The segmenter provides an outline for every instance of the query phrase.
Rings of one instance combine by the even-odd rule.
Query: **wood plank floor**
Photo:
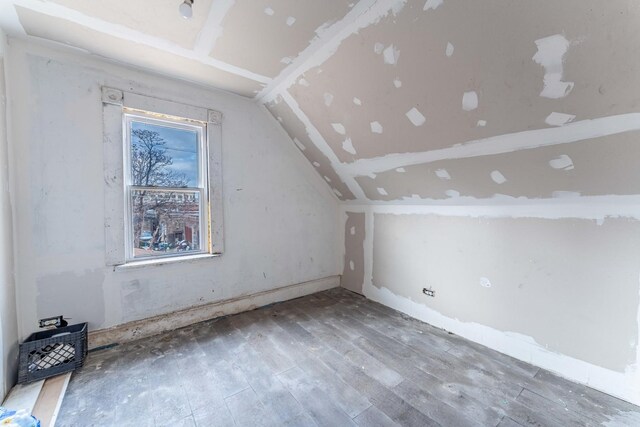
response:
[[[596,426],[640,426],[640,408],[583,386],[564,380],[549,373],[428,325],[342,289],[328,291],[249,312],[198,324],[187,328],[90,354],[84,367],[73,375],[58,418],[57,426],[354,426]]]

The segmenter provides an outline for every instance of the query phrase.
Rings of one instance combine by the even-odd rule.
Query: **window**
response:
[[[125,204],[127,211],[127,219],[125,226],[126,257],[128,261],[142,258],[176,256],[208,252],[207,230],[208,214],[205,208],[208,204],[208,178],[207,167],[206,124],[189,120],[164,117],[158,118],[148,113],[125,109],[124,119],[125,131]]]
[[[102,87],[104,134],[104,179],[105,261],[107,265],[126,268],[156,263],[204,258],[221,255],[224,247],[223,230],[221,143],[222,114],[218,111],[110,88]]]

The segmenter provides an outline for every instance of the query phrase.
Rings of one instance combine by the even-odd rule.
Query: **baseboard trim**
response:
[[[89,332],[88,345],[90,349],[141,339],[215,318],[251,310],[267,305],[300,297],[340,286],[340,276],[336,275],[320,279],[285,286],[277,288],[193,307],[119,325],[109,328]]]

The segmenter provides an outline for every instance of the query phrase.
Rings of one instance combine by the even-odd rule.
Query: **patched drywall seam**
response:
[[[436,161],[428,163],[402,167],[400,174],[398,168],[365,176],[355,177],[369,199],[390,201],[403,200],[416,203],[425,201],[450,200],[451,190],[457,191],[457,200],[489,200],[493,203],[502,203],[510,200],[523,199],[535,200],[573,195],[582,196],[617,195],[640,195],[640,172],[637,167],[636,159],[640,154],[640,148],[637,143],[639,130],[599,138],[595,138],[572,144],[562,144],[498,154]],[[377,188],[384,188],[387,194],[382,198]]]
[[[365,265],[364,245],[365,237],[365,214],[356,212],[346,212],[346,216],[344,234],[345,247],[344,264],[341,286],[354,292],[361,294],[363,293]]]
[[[303,122],[297,117],[292,109],[279,97],[273,102],[265,104],[266,109],[278,123],[278,126],[286,132],[298,149],[314,167],[316,171],[326,182],[333,192],[335,196],[342,200],[347,200],[354,199],[354,196],[350,190],[344,183],[341,178],[336,172],[330,160],[312,141],[309,136],[309,132]]]
[[[316,40],[311,42],[308,48],[303,52],[269,84],[255,97],[260,101],[269,102],[286,90],[307,71],[325,62],[339,47],[343,40],[362,29],[377,23],[383,17],[392,12],[395,16],[408,0],[360,0],[344,18],[324,31]]]
[[[570,123],[564,126],[544,129],[530,130],[469,141],[449,148],[409,153],[396,153],[374,158],[360,159],[352,163],[342,165],[340,169],[352,176],[365,176],[390,170],[400,167],[434,162],[440,160],[474,157],[505,153],[547,146],[571,143],[580,143],[596,138],[640,130],[640,112],[580,121]]]
[[[341,173],[341,164],[334,152],[329,146],[310,120],[302,111],[293,97],[285,90],[281,95],[283,100],[305,126],[307,130],[307,135],[316,146],[330,161],[332,166],[345,183],[351,192],[359,200],[367,199],[358,183],[352,178]]]

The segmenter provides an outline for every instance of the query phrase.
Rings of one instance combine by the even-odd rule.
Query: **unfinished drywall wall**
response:
[[[11,84],[13,191],[21,196],[16,198],[16,278],[18,285],[20,336],[24,337],[37,327],[37,318],[62,313],[74,322],[88,321],[90,329],[94,330],[215,301],[223,300],[339,274],[341,269],[339,245],[342,231],[338,224],[338,201],[263,108],[242,97],[124,68],[64,50],[53,50],[11,39],[9,77]],[[222,146],[225,241],[225,253],[220,257],[113,271],[105,266],[105,243],[103,193],[103,142],[101,85],[155,97],[217,110],[223,113]]]
[[[7,127],[6,86],[5,74],[7,41],[4,34],[0,29],[0,353],[2,358],[0,362],[0,401],[2,401],[5,395],[16,380],[17,374],[17,360],[18,338],[15,287],[14,279],[13,236],[11,201],[9,190],[9,152]]]
[[[347,212],[346,217],[344,232],[345,250],[343,271],[342,275],[341,286],[354,292],[362,294],[363,290],[365,266],[364,246],[365,234],[365,213]]]
[[[545,199],[557,197],[569,197],[603,195],[631,195],[640,194],[640,171],[637,160],[640,155],[639,132],[635,131],[566,144],[560,144],[499,154],[443,160],[407,166],[356,178],[369,199],[390,201],[407,200],[437,200],[465,197],[480,199],[507,197],[511,198]]]
[[[265,105],[268,110],[285,130],[296,146],[314,167],[341,200],[350,200],[354,199],[354,195],[336,172],[329,158],[314,144],[309,136],[311,130],[306,127],[295,114],[290,107],[281,98],[277,98],[272,102]]]
[[[388,2],[387,10],[368,25],[343,40],[329,58],[309,69],[288,89],[342,161],[351,162],[355,156],[341,147],[346,136],[350,138],[356,153],[355,158],[369,158],[404,152],[417,152],[447,147],[484,137],[558,125],[567,121],[621,114],[637,110],[637,92],[640,82],[633,72],[640,64],[636,51],[640,30],[636,24],[640,18],[640,5],[628,0],[613,0],[604,7],[598,0],[576,0],[509,3],[502,0],[472,3],[462,0],[448,0],[433,8],[425,8],[425,1]],[[556,96],[545,91],[554,72],[563,92]],[[329,106],[323,102],[325,93],[333,97]],[[336,132],[334,123],[342,124],[346,132]],[[558,122],[558,112],[568,116]]]
[[[640,400],[640,214],[637,205],[623,215],[621,206],[565,203],[552,205],[492,206],[376,206],[344,207],[346,221],[353,215],[364,216],[364,295],[420,319],[515,357],[637,404]],[[346,243],[346,258],[360,255],[360,249]],[[435,297],[424,295],[423,289],[435,290]]]
[[[620,373],[636,362],[638,330],[637,316],[640,299],[638,290],[640,273],[640,221],[624,219],[607,219],[602,224],[586,219],[547,219],[529,218],[505,219],[444,217],[433,215],[409,215],[375,214],[374,218],[373,285],[425,305],[450,318],[455,318],[462,322],[476,322],[504,332],[514,332],[531,337],[543,347]],[[435,299],[428,297],[421,292],[426,287],[436,291]]]

